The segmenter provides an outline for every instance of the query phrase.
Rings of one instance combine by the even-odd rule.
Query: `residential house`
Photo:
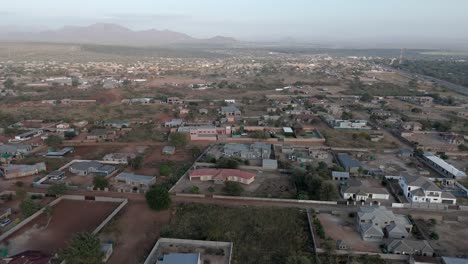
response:
[[[32,150],[32,146],[31,145],[17,144],[1,144],[0,147],[0,154],[8,154],[8,155],[13,157],[22,156],[28,153]]]
[[[97,174],[98,175],[102,175],[106,176],[117,170],[117,167],[110,165],[106,165],[96,161],[79,161],[70,165],[69,170],[71,173],[76,174],[80,176],[85,176],[91,173]]]
[[[220,113],[225,116],[228,117],[239,117],[241,116],[241,112],[236,106],[230,105],[232,106],[225,106],[221,107]]]
[[[368,199],[375,200],[388,200],[390,196],[388,192],[385,188],[375,187],[368,187],[360,185],[351,185],[351,184],[348,186],[342,186],[341,189],[341,193],[344,199],[348,200],[351,199],[354,201],[367,201]]]
[[[371,116],[379,117],[380,118],[384,118],[392,116],[392,112],[383,110],[384,109],[375,109],[371,111]]]
[[[410,122],[404,122],[401,124],[401,128],[405,130],[412,131],[421,131],[423,127],[421,123],[412,121]]]
[[[190,181],[194,180],[207,181],[213,181],[217,184],[222,184],[227,181],[239,182],[247,185],[252,183],[256,179],[256,174],[235,169],[196,169],[189,172],[189,177]]]
[[[209,113],[209,110],[204,108],[200,109],[199,109],[198,113],[199,111],[199,114],[205,114],[205,115]]]
[[[352,158],[351,157],[349,154],[345,153],[338,153],[337,155],[337,159],[341,166],[347,171],[351,173],[358,173],[359,169],[361,166],[360,162]]]
[[[434,250],[426,240],[419,240],[397,239],[393,239],[388,241],[385,245],[386,251],[392,254],[410,255],[429,256],[433,256]]]
[[[223,155],[228,156],[236,156],[245,159],[269,159],[271,155],[271,151],[272,147],[270,143],[260,142],[255,142],[250,144],[234,143],[228,143],[224,145],[223,150]]]
[[[357,213],[356,222],[357,220],[357,228],[363,240],[368,241],[382,241],[385,236],[392,238],[402,238],[402,236],[406,236],[411,233],[412,225],[408,218],[403,215],[396,215],[391,211],[382,206],[376,207],[360,207]],[[394,227],[398,225],[398,229]],[[401,231],[405,229],[405,233]]]
[[[438,186],[428,179],[424,177],[420,176],[414,176],[406,175],[399,178],[399,184],[405,196],[410,202],[423,203],[435,203],[452,204],[456,204],[456,199],[454,195],[448,192],[441,190]]]
[[[116,137],[116,132],[112,130],[104,129],[93,129],[86,137],[87,140],[106,141],[104,140],[114,140]]]
[[[276,170],[278,167],[278,161],[274,159],[263,159],[262,162],[262,168],[268,170]]]
[[[15,140],[20,141],[25,141],[30,139],[34,137],[40,136],[43,132],[42,130],[38,129],[36,130],[31,130],[15,136]]]
[[[25,177],[38,174],[39,172],[47,170],[46,169],[46,165],[44,162],[40,162],[33,165],[26,165],[8,164],[1,167],[0,168],[0,176],[4,177],[6,179],[11,179],[16,178]]]
[[[109,127],[121,129],[122,128],[126,128],[130,127],[130,122],[126,119],[113,119],[109,120],[103,122],[104,126]]]
[[[445,177],[447,177],[455,179],[459,179],[467,177],[466,173],[456,168],[452,165],[448,163],[444,160],[435,155],[430,152],[425,152],[422,156],[422,160],[441,175]]]
[[[173,128],[182,126],[184,125],[184,121],[181,119],[171,119],[173,120],[164,123],[164,126],[167,127]]]
[[[219,137],[225,137],[231,134],[231,127],[229,126],[224,127],[206,126],[186,126],[182,127],[178,127],[177,131],[183,133],[189,133],[190,137],[190,140],[195,141],[217,141]]]
[[[468,264],[468,258],[463,258],[451,257],[443,256],[442,259],[443,264]]]
[[[400,148],[398,151],[397,156],[404,158],[406,158],[413,157],[414,153],[414,151],[410,149],[404,148]]]
[[[147,176],[134,174],[132,173],[123,172],[119,174],[114,178],[114,179],[116,183],[123,183],[127,186],[116,186],[119,191],[122,192],[127,192],[140,191],[145,192],[150,189],[152,185],[154,185],[156,181],[156,177],[152,176]]]
[[[167,103],[170,104],[182,104],[183,102],[184,101],[177,97],[168,97],[167,99]]]
[[[349,172],[332,171],[332,179],[336,181],[347,181],[350,177],[350,176]]]
[[[128,164],[128,161],[135,158],[136,156],[136,154],[132,153],[109,153],[111,154],[107,154],[103,157],[103,161],[105,161],[111,163],[124,164]]]

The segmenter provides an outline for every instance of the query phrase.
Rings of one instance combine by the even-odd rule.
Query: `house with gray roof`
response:
[[[93,173],[99,175],[107,176],[113,172],[118,168],[116,166],[101,163],[96,161],[77,161],[79,162],[75,162],[69,166],[69,171],[74,174],[76,174],[80,176],[85,176],[91,173]]]
[[[388,252],[393,254],[410,255],[429,256],[433,256],[434,250],[426,240],[417,240],[399,239],[395,239],[387,242],[385,247]]]
[[[359,169],[361,166],[360,162],[359,162],[351,157],[349,154],[345,153],[338,153],[336,157],[341,166],[347,171],[351,173],[357,173]]]
[[[184,124],[183,120],[181,119],[171,119],[173,120],[164,123],[164,126],[167,127],[171,128],[183,126]]]
[[[220,113],[223,115],[227,116],[226,117],[230,116],[234,116],[236,117],[241,116],[241,111],[235,106],[231,105],[229,106],[225,106],[221,107]]]
[[[345,186],[341,188],[341,193],[344,199],[349,200],[347,199],[351,199],[354,201],[367,201],[368,199],[373,200],[388,200],[390,196],[388,192],[385,188],[375,187],[370,187],[359,185],[351,185],[349,186]]]
[[[236,143],[229,143],[224,145],[223,150],[223,154],[226,156],[235,156],[240,157],[246,159],[269,159],[271,155],[271,149],[272,147],[270,143],[259,142],[255,142],[250,144]]]
[[[120,192],[125,192],[142,191],[144,192],[150,189],[152,185],[154,185],[156,181],[156,177],[152,176],[139,175],[131,173],[125,172],[123,172],[114,177],[114,181],[118,184],[118,183],[122,183],[124,185],[118,185],[117,188]]]
[[[447,162],[439,157],[435,155],[430,152],[425,152],[422,156],[422,160],[433,169],[438,172],[442,176],[451,178],[456,179],[466,178],[467,177],[466,173],[458,169],[451,164]]]
[[[108,120],[104,121],[103,125],[107,127],[117,128],[121,129],[122,128],[126,128],[130,127],[130,122],[126,119],[110,119],[112,120]]]
[[[395,236],[401,233],[400,231],[403,229],[409,234],[412,228],[412,224],[406,216],[402,215],[396,215],[391,211],[382,206],[377,207],[360,207],[358,211],[356,219],[357,223],[357,228],[360,233],[363,240],[368,241],[382,241],[384,237],[389,235],[389,231],[391,236]]]
[[[452,193],[441,190],[434,182],[425,177],[419,176],[404,175],[406,176],[400,176],[399,184],[405,196],[410,202],[421,203],[431,203],[456,204],[456,198]]]
[[[349,172],[332,171],[332,175],[331,176],[333,180],[338,181],[347,181],[350,177],[350,176]]]
[[[38,174],[39,172],[47,170],[46,169],[46,165],[44,162],[40,162],[32,165],[12,164],[8,164],[1,167],[0,168],[0,176],[5,178],[6,179],[11,179],[16,178],[25,177]]]
[[[32,146],[31,145],[17,144],[3,144],[1,145],[0,146],[0,154],[8,154],[12,156],[27,154],[28,152],[32,150]]]

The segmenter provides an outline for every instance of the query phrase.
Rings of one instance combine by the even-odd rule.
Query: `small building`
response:
[[[336,243],[336,249],[339,250],[349,250],[350,248],[346,242],[342,240],[337,240]]]
[[[225,116],[228,117],[237,117],[241,116],[241,112],[236,106],[232,106],[232,105],[230,106],[225,106],[221,107],[220,113]]]
[[[105,263],[109,260],[113,252],[113,244],[109,243],[105,243],[101,244],[101,251],[103,255],[102,262]]]
[[[199,114],[205,114],[205,115],[209,113],[208,109],[201,108],[203,109],[199,109],[198,113],[199,111]]]
[[[136,190],[145,192],[150,189],[152,185],[154,185],[156,181],[156,177],[152,176],[139,175],[131,173],[123,172],[122,172],[114,178],[115,182],[118,183],[123,183],[127,186],[117,186],[120,192],[133,192],[136,188]]]
[[[181,119],[171,119],[173,120],[164,123],[164,127],[174,128],[175,127],[179,127],[184,125],[184,121]]]
[[[276,170],[278,167],[278,161],[273,159],[263,159],[262,162],[262,167],[263,169],[272,170]]]
[[[136,154],[132,153],[109,153],[111,154],[107,154],[103,157],[103,161],[109,162],[109,163],[128,164],[128,161],[135,158],[136,156]]]
[[[65,176],[65,172],[64,171],[56,170],[54,171],[53,171],[47,174],[47,177],[50,179],[61,179]]]
[[[167,99],[167,103],[170,104],[182,104],[183,102],[184,101],[177,97],[168,97]]]
[[[442,259],[443,264],[468,264],[468,258],[463,258],[451,257],[443,256]]]
[[[358,172],[361,165],[357,160],[353,159],[352,159],[350,155],[346,153],[338,153],[337,155],[337,159],[341,166],[347,171],[351,173],[356,173]]]
[[[409,255],[432,256],[434,255],[434,250],[426,240],[420,240],[422,241],[417,240],[399,239],[395,239],[387,242],[385,246],[386,250],[390,253],[394,254]]]
[[[446,162],[446,161],[435,155],[430,152],[425,152],[422,157],[422,160],[440,174],[445,177],[447,177],[455,179],[459,179],[467,177],[466,173],[456,168],[452,165]]]
[[[103,141],[108,140],[114,140],[116,136],[116,132],[112,130],[104,129],[94,129],[87,135],[86,139],[89,140]]]
[[[405,158],[413,157],[414,153],[414,151],[410,149],[404,148],[400,148],[398,151],[397,156]]]
[[[80,161],[74,163],[70,165],[69,170],[71,173],[76,174],[80,176],[85,176],[91,173],[96,173],[94,174],[106,176],[110,174],[116,170],[117,169],[115,166],[109,165],[104,165],[99,162],[95,161]]]
[[[0,167],[0,176],[2,176],[6,179],[10,179],[24,177],[35,175],[42,171],[46,171],[46,165],[44,162],[40,162],[33,165],[24,165],[8,164],[2,167]]]
[[[350,176],[349,172],[332,171],[332,179],[336,181],[347,181],[350,177]]]
[[[201,181],[213,181],[217,184],[222,184],[227,181],[232,181],[241,183],[249,185],[255,180],[256,174],[235,169],[197,169],[189,171],[189,177],[190,181],[197,179]]]
[[[162,149],[162,153],[165,155],[171,155],[175,154],[176,148],[175,146],[166,146]]]
[[[42,130],[32,130],[15,136],[15,140],[22,141],[28,140],[34,137],[40,136],[43,132]]]
[[[368,199],[375,200],[388,200],[390,196],[390,194],[383,188],[376,187],[354,186],[347,186],[341,188],[341,192],[344,199],[351,199],[354,201],[367,201]]]
[[[121,129],[122,128],[126,128],[130,127],[130,122],[126,119],[110,119],[112,120],[107,120],[103,122],[104,126],[109,127]]]

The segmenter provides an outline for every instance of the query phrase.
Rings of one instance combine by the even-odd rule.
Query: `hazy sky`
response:
[[[436,43],[450,42],[455,43],[468,43],[468,0],[2,0],[0,12],[0,25],[13,25],[22,27],[47,29],[60,27],[66,25],[86,25],[98,22],[118,23],[133,29],[168,29],[183,32],[196,37],[207,37],[217,35],[231,36],[243,40],[270,40],[291,37],[295,39],[319,42],[365,42],[376,43],[392,41],[421,42],[432,41]]]

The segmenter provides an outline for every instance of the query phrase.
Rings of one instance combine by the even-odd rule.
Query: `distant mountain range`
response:
[[[46,42],[73,43],[112,44],[146,46],[176,44],[232,44],[238,42],[234,38],[219,36],[206,39],[200,39],[192,37],[186,34],[168,30],[159,30],[153,29],[141,31],[134,31],[125,27],[116,24],[102,23],[98,23],[88,26],[66,26],[60,29],[36,32],[21,32],[13,28],[5,27],[0,27],[0,41],[23,41]]]

